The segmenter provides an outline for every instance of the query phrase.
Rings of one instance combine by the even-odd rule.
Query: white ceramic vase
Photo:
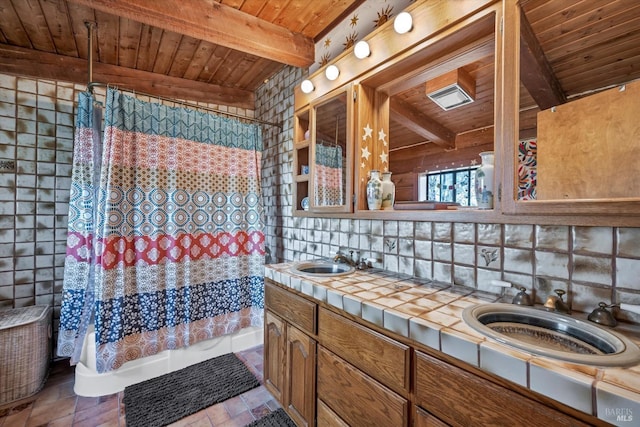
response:
[[[493,209],[494,193],[494,151],[488,151],[479,153],[482,160],[482,165],[475,171],[475,178],[476,199],[478,208],[485,209]]]
[[[393,209],[395,198],[395,184],[391,180],[392,172],[382,172],[382,209]]]
[[[380,210],[382,205],[382,182],[380,178],[380,172],[377,170],[370,170],[370,178],[366,185],[366,189],[367,201],[369,210]]]

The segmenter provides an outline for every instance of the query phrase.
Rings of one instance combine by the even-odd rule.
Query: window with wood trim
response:
[[[422,173],[418,175],[418,201],[453,202],[457,203],[461,206],[477,206],[475,195],[475,171],[479,166],[469,167]]]

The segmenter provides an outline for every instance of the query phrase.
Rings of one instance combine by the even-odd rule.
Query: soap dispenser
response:
[[[592,322],[611,327],[615,327],[618,323],[612,314],[607,308],[611,308],[617,305],[608,305],[604,302],[600,302],[599,307],[593,310],[588,316],[588,320],[592,321]]]
[[[512,303],[518,305],[533,306],[533,303],[531,298],[526,292],[526,288],[524,287],[519,287],[520,292],[513,297]]]

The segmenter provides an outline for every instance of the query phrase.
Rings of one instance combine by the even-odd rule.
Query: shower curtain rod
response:
[[[217,114],[224,115],[261,124],[277,127],[282,129],[282,123],[274,123],[254,118],[244,116],[237,114],[195,104],[188,101],[182,101],[158,95],[141,92],[137,90],[133,90],[99,82],[89,82],[87,86],[89,92],[93,93],[93,88],[97,86],[100,87],[113,87],[119,90],[136,95],[136,94],[170,102],[181,105],[210,112]]]

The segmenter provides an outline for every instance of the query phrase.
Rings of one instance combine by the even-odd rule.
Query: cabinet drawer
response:
[[[504,425],[551,426],[587,426],[582,422],[533,400],[426,354],[416,351],[416,375],[415,386],[416,404],[426,409],[441,420],[453,426],[486,425]]]
[[[318,346],[317,398],[324,402],[338,417],[349,425],[356,426],[407,426],[409,405],[407,400],[386,387],[321,346]]]
[[[426,411],[418,407],[415,407],[414,418],[414,427],[449,427],[449,425],[439,419]]]
[[[407,346],[349,320],[322,307],[319,312],[318,329],[319,340],[322,345],[350,363],[387,386],[399,393],[407,393],[409,386],[409,372],[410,348]]]
[[[282,317],[283,319],[310,334],[316,334],[316,316],[317,306],[316,304],[281,288],[265,280],[265,307]]]
[[[349,427],[349,425],[343,421],[340,417],[327,406],[322,400],[318,399],[317,402],[317,427]]]

